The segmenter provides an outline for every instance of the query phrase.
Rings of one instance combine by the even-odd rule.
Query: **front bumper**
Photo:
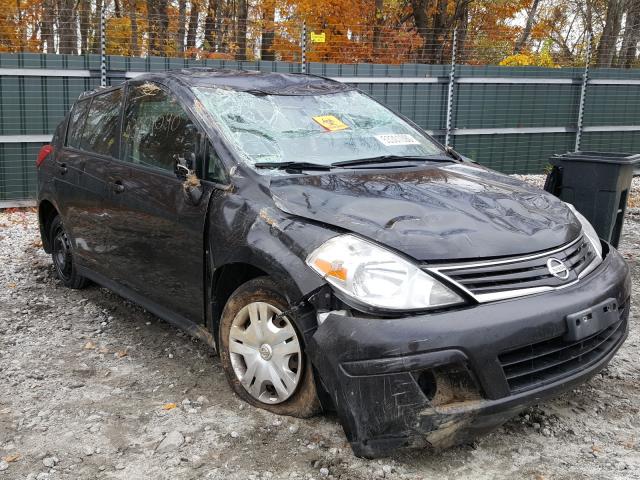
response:
[[[465,442],[500,425],[527,406],[571,388],[591,377],[608,363],[627,336],[630,287],[629,269],[619,253],[611,248],[600,266],[577,284],[561,290],[466,308],[398,319],[361,318],[330,314],[309,339],[307,350],[326,390],[330,394],[353,450],[357,456],[375,457],[402,446],[427,445],[442,447]],[[569,344],[561,339],[567,332],[566,317],[608,300],[615,299],[619,308],[615,323],[597,337]],[[520,384],[508,379],[504,351],[525,353],[524,361],[510,368],[521,369],[536,366],[536,371],[519,379]],[[571,358],[571,363],[560,361]]]

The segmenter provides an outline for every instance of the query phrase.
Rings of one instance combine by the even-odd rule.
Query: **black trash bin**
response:
[[[617,247],[619,243],[628,196],[635,166],[640,162],[640,154],[589,152],[572,152],[560,155],[555,155],[550,158],[552,169],[546,180],[545,189],[566,202],[573,204],[577,210],[585,216],[593,226],[600,237]]]

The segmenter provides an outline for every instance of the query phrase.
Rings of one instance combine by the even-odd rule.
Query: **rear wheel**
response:
[[[245,283],[232,294],[223,311],[219,332],[219,340],[221,361],[231,387],[242,399],[255,406],[280,414],[307,418],[318,411],[320,406],[316,391],[311,364],[304,353],[303,342],[292,320],[280,314],[289,308],[287,301],[278,293],[276,285],[265,276]]]
[[[50,239],[53,263],[58,277],[67,288],[80,289],[85,287],[87,283],[86,278],[78,274],[74,263],[72,246],[62,223],[60,216],[56,216],[51,223],[50,228]]]

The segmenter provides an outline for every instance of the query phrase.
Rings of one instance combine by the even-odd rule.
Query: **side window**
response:
[[[113,157],[117,156],[118,150],[118,127],[119,123],[122,99],[122,89],[118,89],[107,93],[94,96],[91,104],[82,136],[81,147],[84,150]]]
[[[211,145],[209,143],[208,150],[207,179],[217,183],[224,184],[228,182],[227,176],[222,163],[217,154]]]
[[[175,97],[150,81],[143,84],[132,86],[128,90],[123,129],[123,146],[122,159],[134,163],[170,171],[174,171],[174,166],[176,158],[188,158],[189,153],[195,152],[197,137],[197,129]]]
[[[90,99],[89,99],[76,102],[72,109],[67,130],[66,145],[75,148],[80,148],[80,142],[86,116],[90,102]]]

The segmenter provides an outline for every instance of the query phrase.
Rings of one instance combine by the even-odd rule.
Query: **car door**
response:
[[[80,149],[80,145],[82,133],[91,101],[91,98],[75,102],[69,116],[63,148],[55,154],[55,163],[53,172],[54,178],[54,187],[57,203],[68,233],[73,236],[78,220],[80,207],[79,202],[83,197],[79,189],[79,176],[84,160],[84,156]]]
[[[185,179],[175,173],[175,160],[189,158],[198,161],[200,136],[195,123],[176,97],[163,86],[146,81],[128,85],[123,117],[120,161],[114,163],[110,178],[112,185],[119,185],[109,217],[111,250],[107,253],[112,275],[117,282],[158,305],[193,321],[203,322],[203,280],[204,232],[210,187],[206,182],[202,183],[202,196],[194,200],[185,189]]]
[[[72,112],[67,137],[67,145],[58,161],[58,168],[69,180],[58,190],[59,202],[63,210],[63,219],[70,235],[76,257],[81,265],[103,274],[107,272],[106,265],[102,256],[108,248],[109,231],[106,213],[109,207],[110,187],[108,180],[109,167],[112,159],[118,156],[119,140],[119,128],[123,96],[121,87],[78,101]],[[79,106],[78,121],[74,120]]]

